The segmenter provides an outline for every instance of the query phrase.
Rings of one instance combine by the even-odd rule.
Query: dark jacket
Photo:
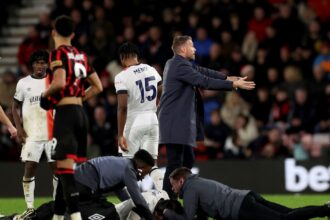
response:
[[[184,215],[179,215],[169,209],[164,213],[165,219],[178,220],[191,220],[195,219],[196,212],[203,213],[209,217],[217,219],[230,220],[237,220],[239,215],[239,211],[243,200],[250,191],[248,190],[239,190],[231,188],[228,186],[218,182],[211,180],[199,177],[193,174],[187,177],[181,189],[180,198],[183,198],[184,208],[185,212]]]
[[[134,163],[131,159],[120,157],[109,156],[100,157],[94,158],[80,165],[75,169],[75,173],[74,177],[77,182],[89,188],[94,192],[107,193],[114,192],[122,201],[129,198],[125,196],[125,186],[136,207],[136,211],[138,214],[146,219],[153,219],[152,214],[147,204],[140,191],[137,182],[138,180],[137,175],[138,177],[137,169]]]
[[[222,73],[195,65],[188,60],[176,54],[174,57],[168,60],[165,66],[163,76],[163,92],[160,100],[159,115],[160,137],[159,144],[180,144],[184,145],[195,146],[197,134],[198,121],[204,121],[201,119],[197,119],[203,114],[195,111],[199,109],[203,109],[203,104],[201,99],[197,99],[196,94],[199,88],[218,90],[231,90],[233,82],[226,80],[226,75]],[[198,129],[201,131],[204,129],[200,128]]]

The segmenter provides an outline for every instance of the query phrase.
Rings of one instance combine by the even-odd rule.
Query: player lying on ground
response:
[[[247,220],[305,220],[316,217],[323,217],[330,216],[330,208],[328,204],[321,206],[307,206],[305,207],[292,209],[266,200],[256,193],[249,190],[242,190],[234,189],[219,182],[203,178],[193,174],[191,172],[188,168],[182,167],[172,172],[170,176],[170,180],[173,191],[183,198],[184,208],[184,214],[179,214],[171,210],[165,209],[163,213],[164,219],[175,220],[181,220],[206,219],[209,217],[216,219]],[[198,218],[194,217],[198,214]]]

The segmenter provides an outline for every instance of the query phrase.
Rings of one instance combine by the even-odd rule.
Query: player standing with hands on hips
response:
[[[57,167],[56,173],[59,179],[55,200],[53,220],[63,220],[65,211],[67,209],[72,220],[81,220],[81,214],[78,205],[79,194],[76,188],[74,177],[74,166],[76,162],[82,162],[86,161],[87,136],[88,130],[88,119],[82,105],[83,101],[101,92],[103,88],[99,78],[97,74],[89,64],[86,54],[77,50],[75,47],[71,46],[71,41],[74,36],[74,24],[70,17],[62,15],[56,18],[52,32],[52,36],[54,40],[56,49],[52,51],[50,57],[51,79],[51,83],[48,89],[41,94],[41,98],[40,105],[45,109],[55,107],[56,111],[54,122],[52,145],[53,150],[51,159],[55,159]],[[90,87],[85,91],[85,80],[89,83]]]

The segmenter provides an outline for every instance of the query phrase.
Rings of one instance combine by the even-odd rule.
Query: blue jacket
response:
[[[195,146],[197,138],[197,128],[201,131],[203,130],[201,124],[203,121],[201,118],[203,114],[202,110],[203,106],[202,100],[198,96],[198,88],[217,90],[231,90],[233,86],[231,81],[226,80],[226,75],[220,72],[198,66],[191,63],[190,61],[179,55],[174,55],[174,57],[168,60],[165,66],[163,74],[163,90],[160,102],[159,113],[158,115],[159,119],[160,137],[159,144],[180,144],[184,145]]]

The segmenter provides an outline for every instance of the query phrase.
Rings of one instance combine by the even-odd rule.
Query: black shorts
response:
[[[57,160],[61,160],[69,158],[73,159],[77,162],[84,162],[86,159],[87,142],[88,126],[88,119],[86,114],[82,106],[76,105],[64,105],[56,108],[54,123],[53,144],[52,159]]]

